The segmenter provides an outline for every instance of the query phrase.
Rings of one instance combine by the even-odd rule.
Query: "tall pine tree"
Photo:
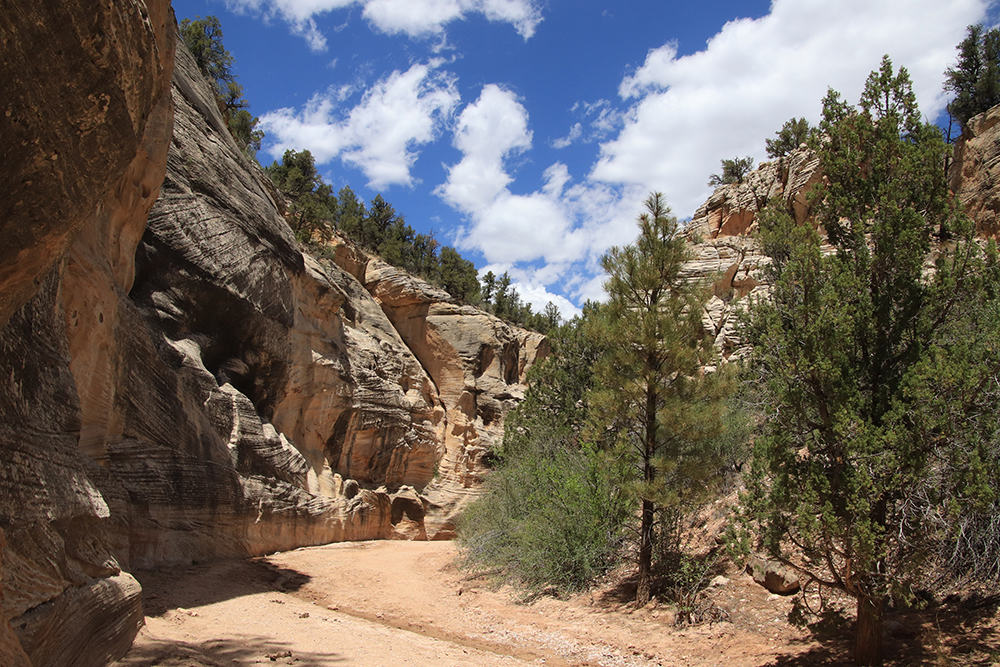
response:
[[[703,478],[715,467],[708,462],[707,436],[719,428],[722,406],[715,377],[703,377],[701,370],[709,351],[701,342],[701,319],[704,290],[682,279],[682,266],[689,258],[688,246],[660,193],[653,193],[645,202],[647,211],[639,217],[640,236],[633,245],[611,248],[601,261],[608,278],[605,283],[608,300],[588,323],[589,335],[599,341],[604,353],[595,366],[597,388],[592,396],[592,414],[601,438],[613,433],[621,455],[634,463],[630,487],[640,509],[637,604],[646,604],[652,595],[652,569],[657,522],[671,522],[673,512],[705,489]]]

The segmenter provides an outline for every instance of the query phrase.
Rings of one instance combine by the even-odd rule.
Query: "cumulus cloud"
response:
[[[286,21],[294,32],[303,36],[314,51],[326,50],[326,40],[314,21],[317,16],[337,10],[361,6],[363,16],[376,29],[387,34],[402,34],[417,38],[442,35],[447,24],[474,14],[481,14],[491,21],[507,23],[513,26],[524,39],[530,38],[541,20],[541,13],[535,0],[228,0],[227,4],[231,9],[278,17]]]
[[[553,303],[558,309],[564,320],[568,320],[578,315],[583,311],[564,296],[550,292],[542,285],[512,281],[513,285],[524,302],[531,304],[533,311],[537,313],[543,312],[548,303]]]
[[[464,108],[456,122],[454,144],[463,154],[462,160],[448,169],[448,180],[435,190],[439,196],[467,217],[470,225],[460,231],[456,243],[460,249],[481,251],[491,266],[517,268],[512,273],[523,288],[522,294],[530,293],[544,305],[554,294],[546,287],[559,283],[563,292],[582,298],[593,298],[592,287],[571,276],[595,273],[599,255],[612,244],[627,242],[635,235],[634,225],[622,223],[634,219],[631,201],[620,189],[596,183],[573,183],[567,166],[557,161],[544,171],[542,187],[527,194],[513,193],[509,187],[512,180],[507,161],[531,148],[532,138],[527,111],[514,94],[495,85],[487,85],[478,100]]]
[[[453,74],[437,71],[432,64],[415,64],[406,71],[394,71],[367,90],[357,105],[346,111],[341,107],[354,91],[352,87],[333,88],[313,96],[301,110],[283,108],[262,115],[259,123],[273,143],[268,146],[268,152],[277,159],[288,149],[309,149],[319,165],[338,158],[362,171],[373,189],[380,189],[392,185],[412,186],[415,182],[410,170],[417,158],[415,147],[431,142],[438,136],[440,127],[449,119],[460,99]]]
[[[678,217],[688,218],[710,193],[707,176],[719,171],[719,159],[750,155],[759,160],[765,158],[765,142],[788,118],[804,116],[816,124],[828,86],[839,90],[849,102],[857,102],[867,76],[887,52],[896,65],[908,68],[923,112],[933,120],[944,107],[941,81],[967,25],[985,19],[988,0],[840,0],[774,0],[768,16],[730,22],[699,52],[681,57],[676,42],[651,49],[644,63],[621,81],[618,104],[603,100],[573,107],[579,121],[551,145],[555,150],[579,141],[601,141],[600,153],[588,174],[574,174],[561,161],[550,165],[536,189],[514,186],[516,160],[531,157],[532,137],[527,111],[515,95],[496,86],[487,86],[478,100],[464,109],[456,121],[454,145],[462,151],[462,160],[449,169],[447,181],[435,192],[467,218],[455,241],[461,249],[478,249],[499,272],[509,269],[522,296],[529,293],[536,309],[558,292],[577,302],[603,298],[603,279],[597,259],[611,246],[632,242],[636,234],[635,219],[648,192],[663,191]]]
[[[942,72],[955,58],[954,46],[963,38],[965,27],[985,18],[987,0],[878,0],[839,0],[775,0],[767,17],[729,22],[708,44],[706,50],[680,57],[675,42],[651,50],[642,66],[622,81],[618,94],[631,105],[619,136],[603,144],[590,178],[604,183],[637,185],[642,190],[662,190],[680,217],[690,216],[709,193],[707,176],[718,171],[720,159],[748,155],[765,159],[764,143],[788,118],[804,116],[818,123],[822,99],[829,86],[841,92],[848,101],[857,102],[868,72],[877,67],[883,54],[889,54],[895,65],[908,68],[922,111],[933,120],[947,102],[941,90]]]

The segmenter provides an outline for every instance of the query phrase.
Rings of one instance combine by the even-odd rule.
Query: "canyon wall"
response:
[[[810,220],[810,207],[807,196],[811,188],[823,179],[816,154],[803,146],[777,161],[761,163],[742,183],[721,185],[697,211],[684,230],[694,256],[683,269],[687,280],[708,282],[712,289],[703,314],[703,328],[725,360],[740,356],[742,345],[736,330],[737,315],[747,302],[743,297],[766,297],[768,288],[762,269],[768,259],[762,255],[754,237],[758,214],[769,201],[778,198],[798,224]],[[949,189],[961,202],[965,211],[975,223],[977,237],[1000,240],[1000,109],[999,105],[971,119],[962,136],[955,144],[948,170]]]
[[[760,164],[742,183],[721,185],[697,211],[683,232],[690,242],[693,258],[684,266],[683,275],[686,280],[709,283],[711,293],[706,303],[702,319],[705,334],[711,338],[718,353],[726,360],[738,358],[744,348],[737,331],[738,314],[749,301],[743,297],[766,298],[768,287],[763,267],[770,260],[762,254],[754,236],[758,226],[757,216],[770,201],[778,199],[800,225],[809,219],[809,206],[807,195],[812,186],[821,181],[818,156],[803,145],[780,160]]]
[[[954,158],[949,170],[949,187],[960,199],[967,213],[976,223],[977,234],[986,238],[1000,239],[1000,107],[995,107],[970,120],[955,148]]]
[[[302,254],[281,214],[282,203],[264,173],[233,143],[209,86],[177,38],[169,4],[120,0],[78,10],[66,3],[44,2],[31,9],[1,6],[3,33],[17,36],[5,48],[0,71],[25,87],[7,101],[2,177],[8,193],[0,218],[10,241],[0,255],[0,456],[0,662],[5,665],[100,665],[125,652],[142,621],[141,588],[129,570],[217,557],[253,555],[331,541],[380,538],[446,539],[454,535],[456,516],[475,494],[485,468],[481,457],[502,435],[503,416],[522,397],[524,372],[547,349],[543,336],[514,328],[338,239],[327,261]],[[71,64],[32,62],[31,53],[48,33]]]

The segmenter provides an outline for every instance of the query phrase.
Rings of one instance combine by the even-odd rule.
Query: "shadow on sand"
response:
[[[293,664],[299,667],[327,667],[332,664],[345,663],[345,659],[329,653],[317,654],[298,651],[293,653],[287,644],[266,638],[253,636],[234,639],[212,640],[201,643],[150,641],[136,647],[114,667],[219,667],[260,662],[262,657],[269,662],[263,663],[278,665]]]
[[[133,573],[143,587],[143,602],[145,615],[157,618],[172,609],[190,609],[248,595],[271,592],[296,592],[311,580],[309,576],[294,570],[276,566],[261,558],[213,561],[184,567],[161,568]]]
[[[919,665],[953,665],[989,667],[996,664],[1000,651],[1000,638],[992,621],[1000,607],[1000,596],[971,596],[919,611],[888,612],[884,624],[885,637],[883,643],[884,663],[886,667],[909,667]],[[809,626],[813,631],[813,637],[822,645],[793,656],[783,656],[768,664],[776,667],[810,667],[816,665],[851,665],[853,648],[853,623],[845,618],[822,620]]]
[[[171,611],[198,616],[193,610],[199,607],[248,595],[264,593],[287,593],[297,591],[310,581],[310,577],[295,570],[278,567],[261,558],[222,560],[183,566],[138,571],[133,573],[143,587],[143,604],[146,617],[161,617]],[[290,645],[272,638],[248,635],[200,642],[163,641],[153,638],[137,643],[115,667],[218,667],[261,662],[278,665],[294,664],[300,667],[323,667],[344,662],[344,658],[332,653],[316,654],[290,651]]]

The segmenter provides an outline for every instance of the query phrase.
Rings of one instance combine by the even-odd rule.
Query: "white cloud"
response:
[[[560,283],[563,293],[577,295],[585,287],[571,276],[580,273],[593,274],[597,269],[598,258],[609,245],[630,242],[636,233],[634,225],[636,193],[630,188],[627,196],[621,189],[599,184],[574,184],[568,169],[563,163],[554,163],[544,172],[542,188],[527,194],[516,194],[508,188],[512,180],[506,164],[510,158],[530,149],[532,136],[528,126],[528,113],[514,94],[494,85],[487,85],[478,100],[461,111],[456,123],[454,144],[463,154],[462,161],[448,169],[448,180],[435,191],[449,204],[467,216],[470,225],[459,232],[455,243],[460,249],[481,251],[491,266],[518,267],[512,273],[533,295],[552,294],[548,287]],[[535,268],[524,268],[525,263],[536,263]],[[552,299],[548,295],[540,306]],[[589,292],[583,298],[595,296]]]
[[[568,320],[582,312],[580,308],[563,296],[549,291],[542,285],[534,285],[516,281],[512,283],[523,301],[531,304],[533,311],[537,313],[542,313],[549,302],[557,306],[563,319]]]
[[[935,119],[946,101],[941,89],[942,73],[955,56],[954,46],[962,39],[966,26],[984,19],[987,0],[839,0],[774,0],[770,15],[754,20],[746,19],[727,23],[702,52],[680,57],[673,42],[650,51],[644,64],[622,82],[619,93],[624,100],[634,100],[619,136],[605,144],[590,177],[604,183],[637,185],[642,190],[662,190],[680,217],[690,216],[711,191],[705,184],[710,173],[718,172],[720,159],[748,155],[765,159],[764,143],[788,118],[804,116],[817,123],[823,97],[830,86],[840,91],[849,102],[857,102],[868,72],[877,67],[883,54],[889,54],[896,66],[907,66],[923,113]]]
[[[562,149],[568,147],[582,135],[582,124],[578,122],[572,126],[567,136],[557,139],[552,142],[553,147],[557,149]]]
[[[563,295],[549,291],[543,283],[539,282],[532,271],[517,267],[511,264],[496,263],[487,265],[478,270],[480,281],[489,272],[493,273],[496,278],[507,272],[511,279],[511,286],[523,301],[532,305],[533,312],[542,313],[549,302],[557,306],[564,320],[568,320],[577,315],[581,314],[581,309]]]
[[[391,34],[403,34],[416,38],[442,35],[447,24],[474,14],[481,14],[491,21],[511,24],[524,39],[531,38],[541,20],[541,12],[534,0],[226,0],[230,9],[280,17],[288,23],[294,33],[302,35],[314,51],[326,50],[326,41],[315,22],[317,16],[337,10],[358,6],[362,7],[362,15],[379,31]]]
[[[436,72],[433,64],[415,64],[407,72],[395,71],[367,90],[358,105],[343,114],[339,107],[353,91],[352,87],[333,88],[313,96],[301,111],[286,108],[269,112],[261,116],[261,127],[274,142],[267,150],[278,159],[287,149],[309,149],[319,165],[338,157],[361,170],[369,180],[369,186],[377,190],[392,185],[410,186],[415,182],[410,170],[418,156],[413,147],[432,142],[460,100],[452,74]]]
[[[987,0],[840,0],[774,0],[770,15],[728,23],[702,51],[680,58],[673,42],[651,50],[644,64],[621,82],[619,93],[627,106],[623,109],[605,100],[573,107],[580,122],[551,146],[558,149],[574,141],[603,141],[600,155],[588,176],[578,181],[561,162],[549,167],[536,191],[514,188],[511,159],[531,151],[531,132],[526,109],[514,95],[493,85],[459,115],[454,144],[464,155],[435,192],[468,218],[455,241],[460,248],[480,250],[492,266],[508,268],[522,294],[561,293],[579,302],[605,299],[598,259],[610,246],[630,243],[636,235],[635,219],[648,192],[662,190],[679,218],[689,217],[711,192],[706,184],[709,174],[719,171],[719,159],[750,155],[759,160],[765,158],[765,142],[788,118],[804,116],[816,124],[828,86],[839,90],[849,102],[856,102],[869,72],[877,67],[884,53],[909,70],[922,110],[933,119],[945,104],[940,83],[967,25],[984,19]],[[533,296],[532,305],[544,307],[547,297]]]

